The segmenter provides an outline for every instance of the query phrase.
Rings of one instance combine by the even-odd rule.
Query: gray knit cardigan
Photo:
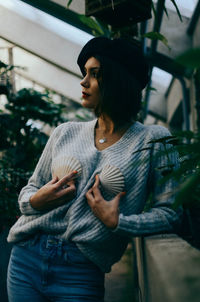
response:
[[[117,142],[102,151],[97,150],[94,143],[94,135],[96,120],[87,122],[70,122],[62,124],[55,129],[49,139],[33,174],[28,183],[22,190],[19,197],[19,204],[22,215],[10,230],[7,241],[15,243],[30,238],[35,234],[42,233],[54,234],[61,237],[65,240],[71,240],[77,244],[78,248],[104,272],[109,272],[112,265],[120,259],[131,236],[139,236],[162,232],[173,232],[175,227],[180,221],[180,214],[171,208],[174,198],[172,192],[175,186],[173,179],[161,184],[160,180],[163,173],[167,168],[169,164],[177,165],[177,152],[169,152],[168,157],[163,150],[163,143],[151,143],[152,140],[171,135],[166,128],[159,126],[146,126],[136,121]],[[85,194],[92,185],[96,174],[100,174],[102,170],[113,168],[107,173],[108,182],[110,176],[112,184],[112,169],[117,170],[124,181],[124,190],[127,194],[121,199],[119,221],[117,228],[113,230],[109,229],[94,215],[86,201]],[[77,193],[74,199],[59,207],[48,211],[37,211],[31,207],[29,199],[38,189],[51,180],[53,171],[59,163],[61,167],[66,165],[66,158],[68,163],[76,161],[81,165],[81,171],[77,181]],[[145,203],[150,193],[153,198],[153,204],[150,210],[145,213],[144,209]],[[114,195],[102,188],[102,193],[108,202]],[[171,145],[166,145],[170,150]]]

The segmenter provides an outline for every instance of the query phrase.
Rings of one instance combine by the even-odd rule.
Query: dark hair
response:
[[[140,83],[136,78],[131,75],[123,65],[107,57],[98,55],[93,56],[100,62],[100,66],[99,79],[98,79],[101,96],[101,99],[98,105],[95,109],[95,113],[97,117],[103,114],[107,114],[113,121],[117,126],[121,126],[128,122],[135,120],[138,113],[141,107],[141,103],[142,91]]]

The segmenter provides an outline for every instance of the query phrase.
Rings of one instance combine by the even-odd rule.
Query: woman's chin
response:
[[[94,109],[94,105],[90,102],[84,99],[82,99],[82,103],[81,103],[84,108],[93,109]]]

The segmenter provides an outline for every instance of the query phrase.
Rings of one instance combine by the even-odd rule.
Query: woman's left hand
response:
[[[94,184],[90,190],[86,193],[86,197],[89,205],[95,216],[101,220],[107,227],[112,229],[116,228],[118,224],[119,214],[119,206],[120,198],[126,193],[122,192],[118,194],[110,201],[109,202],[105,200],[101,194],[99,187],[100,182],[99,177],[100,176],[96,175],[96,179]]]

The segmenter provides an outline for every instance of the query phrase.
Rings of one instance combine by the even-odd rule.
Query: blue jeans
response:
[[[81,253],[74,243],[70,242],[64,243],[63,240],[49,235],[42,235],[31,240],[18,243],[13,247],[8,268],[8,278],[7,282],[9,302],[38,302],[51,301],[60,302],[64,301],[73,302],[80,302],[87,301],[98,302],[103,301],[104,293],[104,275],[98,267]]]

